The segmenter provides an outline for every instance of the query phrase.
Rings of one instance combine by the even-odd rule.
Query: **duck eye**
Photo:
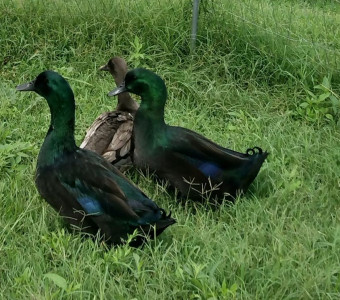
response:
[[[128,82],[135,81],[137,79],[136,75],[132,73],[128,73],[125,79],[127,79],[124,81],[130,81]]]

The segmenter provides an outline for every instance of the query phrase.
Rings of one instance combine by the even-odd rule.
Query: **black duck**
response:
[[[164,229],[176,221],[168,215],[114,167],[102,157],[91,151],[77,147],[74,138],[75,114],[75,104],[73,92],[67,81],[58,73],[51,71],[45,71],[38,75],[34,81],[17,86],[17,91],[34,91],[46,99],[51,110],[51,123],[38,157],[35,182],[40,195],[69,223],[88,233],[95,234],[100,230],[107,242],[113,244],[119,244],[136,229],[144,232],[152,236],[153,232],[151,226],[155,224],[156,234],[160,234]],[[132,243],[136,246],[142,244],[143,238],[139,237]]]
[[[164,81],[156,74],[143,68],[139,68],[128,72],[122,85],[109,93],[109,97],[125,92],[130,92],[141,96],[141,104],[135,116],[133,140],[134,147],[133,154],[133,163],[143,170],[149,169],[160,177],[168,180],[172,186],[178,189],[183,197],[188,197],[200,201],[208,196],[214,204],[216,198],[220,200],[225,196],[232,202],[238,192],[245,192],[257,175],[268,154],[258,147],[248,149],[245,154],[224,148],[202,136],[188,129],[167,125],[164,120],[164,108],[167,97],[167,91]]]

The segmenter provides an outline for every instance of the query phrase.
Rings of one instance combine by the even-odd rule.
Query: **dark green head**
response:
[[[38,75],[35,79],[28,83],[22,84],[15,88],[19,91],[33,91],[37,93],[46,99],[50,107],[51,111],[57,111],[64,107],[69,106],[72,110],[72,106],[74,109],[74,96],[71,88],[68,83],[61,75],[56,72],[52,71],[44,71]]]
[[[53,71],[44,71],[37,76],[33,81],[17,86],[17,91],[34,91],[46,99],[50,108],[51,114],[51,121],[49,129],[43,145],[40,152],[38,162],[39,165],[48,165],[53,163],[56,157],[57,157],[66,150],[71,151],[77,148],[74,139],[75,111],[75,105],[73,92],[68,83],[61,75]]]
[[[164,82],[158,75],[153,72],[143,68],[138,68],[130,71],[126,74],[124,83],[112,91],[108,93],[108,96],[114,96],[124,92],[130,92],[138,95],[142,97],[142,106],[144,101],[151,106],[157,106],[159,105],[164,106],[167,96],[167,92],[166,87]]]

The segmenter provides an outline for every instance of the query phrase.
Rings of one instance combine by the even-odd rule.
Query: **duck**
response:
[[[45,98],[50,109],[51,119],[49,128],[39,153],[36,167],[35,184],[40,195],[72,226],[86,233],[93,235],[98,234],[107,244],[120,245],[128,239],[128,235],[137,230],[140,234],[131,242],[131,246],[139,246],[145,242],[147,236],[153,237],[160,234],[169,226],[177,222],[173,218],[148,197],[136,186],[131,182],[116,168],[101,156],[91,151],[77,147],[74,139],[75,117],[75,102],[73,92],[68,82],[61,75],[56,72],[48,70],[41,73],[32,81],[15,87],[17,91],[33,91]]]
[[[220,204],[224,199],[234,202],[237,195],[245,193],[249,186],[253,182],[269,153],[258,147],[250,148],[244,153],[237,152],[223,147],[195,132],[186,128],[167,125],[164,120],[164,109],[167,98],[167,89],[163,79],[152,71],[142,68],[130,70],[126,75],[125,80],[120,86],[109,92],[107,96],[114,96],[124,92],[128,92],[139,95],[141,99],[141,104],[135,115],[134,124],[133,142],[134,146],[132,158],[135,165],[143,171],[149,170],[159,178],[167,180],[179,193],[180,198],[213,204]]]
[[[130,156],[132,129],[133,131],[133,118],[139,106],[137,102],[131,97],[129,93],[125,92],[118,95],[118,102],[114,111],[106,112],[102,113],[93,123],[88,129],[85,137],[79,148],[82,148],[93,151],[102,156],[122,171],[126,171],[132,165]],[[126,61],[120,57],[113,57],[104,65],[98,69],[102,71],[107,71],[112,75],[117,86],[119,86],[123,81],[128,69]]]

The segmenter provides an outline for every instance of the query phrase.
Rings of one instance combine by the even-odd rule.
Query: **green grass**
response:
[[[321,83],[324,77],[331,78],[332,94],[340,95],[340,11],[338,1],[267,0],[227,1],[202,1],[197,48],[195,54],[189,51],[191,5],[189,0],[160,1],[95,0],[49,1],[1,0],[0,9],[0,299],[340,299],[340,218],[339,199],[340,177],[340,133],[338,112],[330,110],[334,120],[328,120],[323,113],[311,122],[307,109],[300,106],[309,96],[307,90],[319,95],[313,86]],[[38,152],[48,127],[49,113],[45,100],[35,94],[16,93],[14,87],[33,78],[45,69],[54,69],[69,79],[76,96],[76,140],[81,142],[86,129],[100,113],[114,108],[116,101],[105,94],[115,86],[111,77],[96,71],[111,55],[120,55],[128,59],[131,66],[143,65],[155,71],[165,79],[169,90],[169,98],[166,108],[166,119],[169,124],[184,126],[197,131],[225,146],[239,151],[257,145],[269,151],[270,155],[248,193],[232,206],[222,205],[217,211],[189,203],[183,207],[161,186],[135,172],[128,175],[161,206],[172,211],[178,222],[158,238],[141,249],[133,249],[125,246],[109,250],[104,245],[66,231],[63,221],[39,196],[34,185],[34,171]],[[314,107],[318,110],[331,104],[329,98]]]

